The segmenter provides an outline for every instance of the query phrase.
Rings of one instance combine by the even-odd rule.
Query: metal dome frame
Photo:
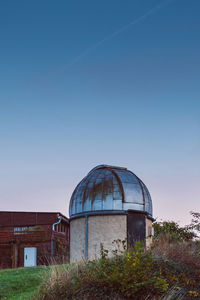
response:
[[[119,214],[125,214],[129,210],[135,211],[147,214],[152,219],[152,202],[150,194],[146,186],[140,178],[131,171],[126,168],[116,166],[104,165],[103,164],[97,166],[90,171],[80,182],[77,186],[72,194],[70,201],[69,210],[70,218],[79,217],[77,216],[92,214],[99,214],[97,213],[104,214],[112,213]],[[102,175],[101,173],[97,174],[98,170],[105,170],[110,172],[115,179],[121,193],[121,197],[122,207],[119,209],[96,209],[92,208],[96,199],[94,194],[89,203],[91,202],[91,209],[87,210],[84,210],[84,206],[88,195],[95,186],[97,179],[99,180],[98,176]],[[126,201],[126,195],[123,184],[129,184],[136,189],[136,186],[139,186],[140,188],[142,199],[142,204],[135,201],[130,202]],[[130,180],[130,173],[133,177],[133,182],[128,183],[124,180],[123,176],[127,175],[128,174]],[[76,194],[80,193],[80,189],[83,189],[81,201]],[[130,208],[135,205],[142,208],[135,209]],[[80,204],[81,202],[81,209],[77,209],[77,203]],[[90,189],[88,185],[92,183],[92,189]],[[119,175],[121,172],[126,172],[122,175]],[[105,171],[104,178],[107,176]],[[126,204],[127,208],[125,210],[124,207]],[[76,206],[76,210],[74,207],[74,202]],[[109,200],[112,202],[117,200]],[[103,187],[102,189],[102,196],[103,194]],[[101,200],[103,204],[103,197]],[[102,181],[104,183],[103,178]],[[95,178],[94,173],[96,176]],[[140,194],[140,192],[137,193]]]

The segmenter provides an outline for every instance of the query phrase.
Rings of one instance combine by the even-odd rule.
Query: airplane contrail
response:
[[[67,67],[69,67],[75,64],[79,61],[97,48],[103,44],[107,41],[113,38],[127,30],[129,27],[133,26],[147,18],[149,16],[155,13],[164,7],[165,7],[171,3],[172,2],[177,1],[175,0],[164,0],[159,4],[155,6],[139,17],[115,31],[111,34],[107,36],[95,44],[84,51],[79,55],[73,59],[69,62],[65,64],[61,67],[52,73],[48,76],[44,76],[46,77],[45,81],[56,76],[57,75],[66,71]],[[43,85],[43,81],[42,79],[42,83]]]
[[[99,47],[100,46],[107,41],[111,39],[116,36],[125,31],[130,27],[142,21],[148,17],[148,16],[153,14],[160,10],[162,8],[166,6],[176,0],[166,0],[151,9],[141,16],[127,24],[122,27],[116,31],[106,37],[89,48],[87,49],[78,56],[75,58],[70,62],[66,65],[70,66],[74,64],[79,61],[82,57],[84,57],[92,51]]]

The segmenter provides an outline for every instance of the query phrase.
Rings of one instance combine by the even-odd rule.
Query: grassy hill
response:
[[[96,300],[131,299],[140,300],[144,299],[155,300],[163,300],[200,299],[200,241],[172,241],[168,240],[166,235],[154,241],[154,246],[151,250],[145,251],[142,243],[136,243],[134,248],[113,253],[113,257],[109,259],[107,250],[102,249],[101,254],[101,258],[95,261],[87,261],[80,263],[57,265],[47,267],[41,266],[30,268],[24,268],[0,270],[0,299],[13,300],[44,300],[57,299],[64,300],[79,299]]]
[[[45,274],[49,268],[50,267],[46,267],[40,266],[41,267],[22,268],[14,269],[10,269],[0,270],[0,299],[13,300],[25,300],[30,299],[30,298],[35,292],[38,288],[44,276],[44,272]]]

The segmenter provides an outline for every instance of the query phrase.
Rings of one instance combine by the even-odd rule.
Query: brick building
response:
[[[69,257],[69,219],[60,213],[54,212],[14,212],[0,211],[0,268],[5,268],[29,266],[41,265],[49,263],[53,259],[57,259],[62,256]]]

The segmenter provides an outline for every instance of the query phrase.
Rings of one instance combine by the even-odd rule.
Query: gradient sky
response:
[[[160,0],[86,0],[60,1],[44,0],[8,0],[0,2],[0,202],[0,210],[47,211],[59,211],[67,215],[69,199],[76,185],[92,168],[99,164],[110,164],[129,168],[143,180],[149,189],[153,200],[154,216],[162,219],[175,220],[185,224],[190,221],[189,211],[200,211],[200,16],[200,0],[176,0],[172,1]]]

